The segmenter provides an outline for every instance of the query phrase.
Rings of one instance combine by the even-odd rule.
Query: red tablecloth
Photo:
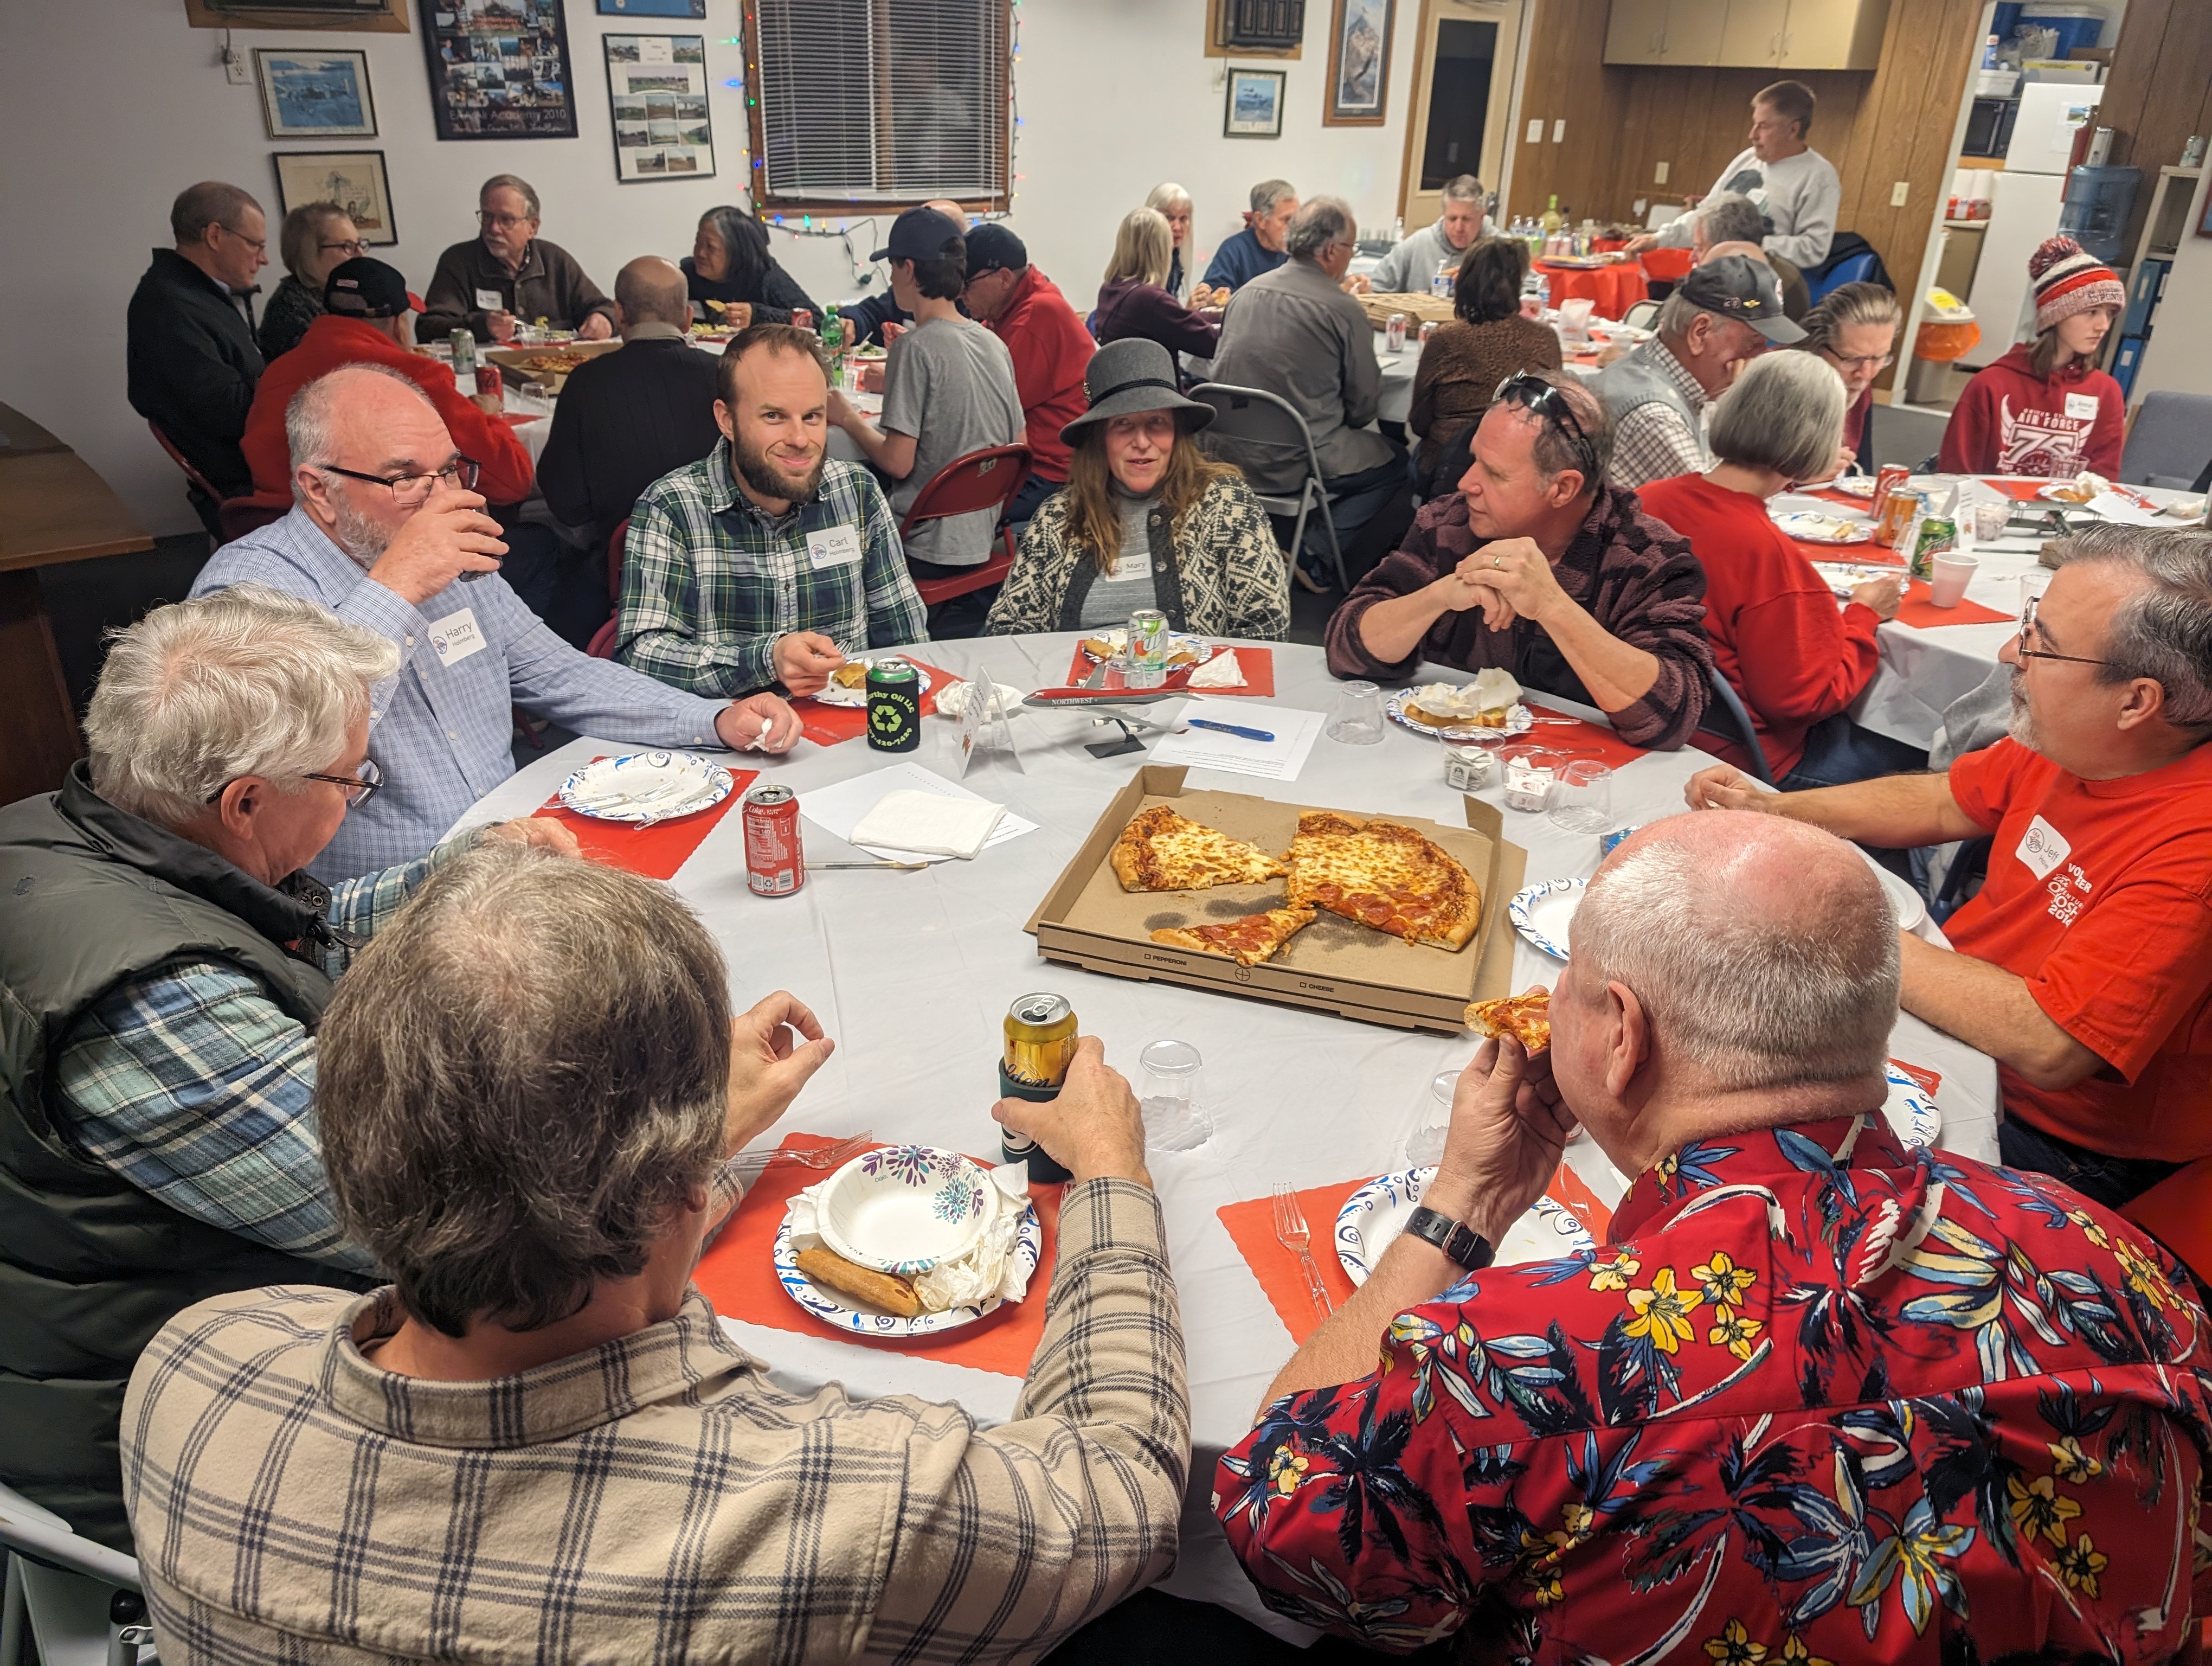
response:
[[[1534,264],[1549,282],[1551,304],[1557,308],[1567,298],[1589,298],[1597,316],[1619,321],[1633,304],[1649,297],[1649,288],[1641,268],[1634,261],[1589,269],[1559,265],[1541,259]]]

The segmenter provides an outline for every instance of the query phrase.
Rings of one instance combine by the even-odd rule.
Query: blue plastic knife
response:
[[[1208,720],[1194,718],[1188,720],[1186,727],[1214,732],[1259,742],[1273,742],[1277,737],[1272,733],[1255,728],[1228,724]]]

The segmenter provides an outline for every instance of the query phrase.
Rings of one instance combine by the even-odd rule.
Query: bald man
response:
[[[677,691],[610,660],[591,659],[559,638],[516,597],[498,572],[508,545],[474,487],[477,468],[459,453],[432,402],[411,380],[386,366],[356,364],[333,371],[301,389],[287,412],[295,506],[286,518],[218,549],[194,583],[195,596],[250,580],[319,602],[342,618],[386,635],[402,651],[399,677],[374,691],[368,750],[385,778],[380,791],[356,805],[310,871],[327,885],[422,856],[483,796],[513,773],[512,710],[516,707],[580,733],[645,747],[788,749],[799,735],[799,719],[779,696],[760,693],[727,704]]]
[[[2124,1636],[2132,1659],[2168,1658],[2195,1629],[2187,1584],[2207,1451],[2205,1317],[2175,1263],[2142,1232],[2056,1182],[1903,1144],[1881,1113],[1899,986],[1899,937],[1875,876],[1848,843],[1803,824],[1742,812],[1662,819],[1626,842],[1598,870],[1573,920],[1573,952],[1550,1003],[1551,1047],[1531,1059],[1513,1039],[1485,1043],[1460,1079],[1443,1158],[1410,1222],[1357,1294],[1315,1331],[1274,1381],[1255,1428],[1219,1465],[1215,1506],[1250,1578],[1279,1612],[1401,1653],[1475,1620],[1474,1658],[1705,1655],[1732,1661],[2102,1657]],[[1575,1120],[1632,1183],[1594,1246],[1538,1226],[1554,1258],[1493,1268],[1491,1254],[1551,1181]]]
[[[538,480],[548,506],[563,524],[587,529],[593,548],[601,550],[645,489],[659,477],[708,456],[720,436],[713,413],[718,354],[690,345],[687,278],[673,263],[645,255],[623,266],[615,286],[617,326],[624,348],[581,364],[564,386],[538,469]]]

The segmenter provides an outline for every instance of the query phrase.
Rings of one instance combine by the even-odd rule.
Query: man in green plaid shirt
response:
[[[878,484],[864,467],[826,458],[828,383],[811,332],[788,325],[757,325],[725,349],[714,414],[724,436],[708,457],[657,480],[638,501],[629,523],[619,604],[616,658],[664,683],[702,695],[732,695],[779,684],[794,696],[818,692],[836,667],[864,652],[927,640],[926,609],[908,573],[894,519]]]

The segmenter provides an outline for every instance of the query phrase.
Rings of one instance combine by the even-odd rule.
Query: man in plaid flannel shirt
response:
[[[724,436],[708,457],[654,482],[635,504],[629,526],[617,616],[617,659],[666,684],[702,695],[729,696],[778,685],[794,696],[818,693],[836,668],[866,651],[926,640],[927,611],[908,572],[895,520],[876,478],[860,465],[826,459],[829,386],[811,331],[787,325],[759,325],[743,331],[724,350],[714,415]]]

